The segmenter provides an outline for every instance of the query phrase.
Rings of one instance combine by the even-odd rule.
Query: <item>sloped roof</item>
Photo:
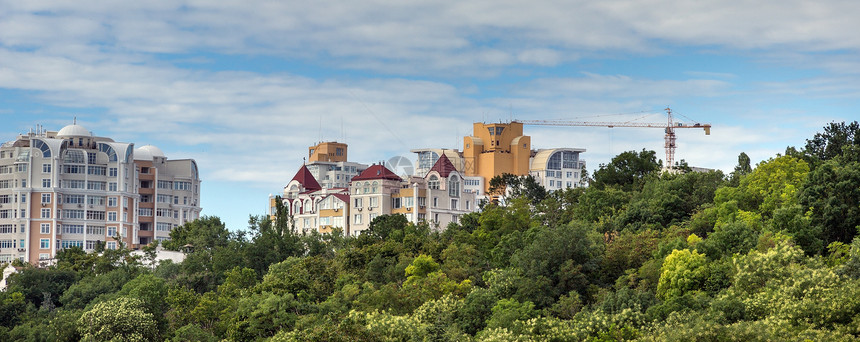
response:
[[[352,178],[352,181],[369,180],[383,179],[386,180],[402,180],[401,178],[381,164],[377,164],[372,166],[368,168],[359,175]]]
[[[348,205],[350,202],[350,195],[341,193],[330,194],[339,199]]]
[[[448,177],[450,173],[456,171],[455,167],[448,157],[443,153],[436,162],[431,168],[430,171],[434,171],[438,172],[441,177],[446,178]]]
[[[293,180],[297,181],[307,190],[321,190],[322,188],[315,178],[306,166],[302,164],[302,166],[298,171],[291,181]]]

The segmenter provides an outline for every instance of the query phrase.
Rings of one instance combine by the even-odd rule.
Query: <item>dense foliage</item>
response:
[[[798,151],[793,148],[753,167],[745,153],[732,173],[661,173],[653,151],[625,152],[595,172],[593,186],[546,193],[533,179],[507,175],[492,182],[498,193],[509,193],[507,200],[489,204],[445,228],[410,223],[401,215],[377,216],[367,233],[357,237],[298,233],[292,230],[288,214],[278,207],[279,218],[250,217],[248,230],[230,230],[216,217],[206,217],[175,229],[164,248],[188,251],[184,262],[149,265],[147,258],[132,257],[126,249],[89,254],[74,248],[61,252],[56,266],[42,269],[27,266],[9,279],[9,290],[0,293],[0,341],[154,340],[191,341],[470,341],[683,341],[860,340],[860,237],[860,136],[856,123],[830,125]]]

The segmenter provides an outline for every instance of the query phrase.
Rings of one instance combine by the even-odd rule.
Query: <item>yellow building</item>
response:
[[[530,143],[530,137],[523,135],[523,124],[518,122],[508,123],[473,123],[473,136],[464,137],[464,144],[463,155],[465,176],[479,176],[484,178],[484,192],[489,191],[489,180],[496,176],[506,173],[522,176],[529,174],[531,148]]]
[[[319,162],[347,162],[347,144],[335,142],[321,142],[316,145],[308,148],[308,163]]]

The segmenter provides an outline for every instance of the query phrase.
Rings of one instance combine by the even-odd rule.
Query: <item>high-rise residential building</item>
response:
[[[18,259],[32,263],[53,259],[59,249],[76,246],[91,252],[99,243],[108,248],[116,248],[119,241],[133,248],[150,241],[140,236],[139,205],[140,199],[138,171],[140,167],[135,157],[134,145],[96,136],[80,125],[72,124],[55,132],[40,130],[22,135],[0,146],[0,262]],[[177,213],[170,211],[171,223],[182,222],[179,212],[188,211],[187,219],[199,217],[199,178],[194,160],[169,161],[159,152],[164,173],[159,179],[184,182],[179,186],[188,189],[185,193],[188,201],[184,208],[176,207]],[[171,189],[172,196],[183,192]]]
[[[169,160],[159,148],[151,145],[145,145],[134,150],[134,160],[139,180],[137,190],[139,194],[138,217],[139,228],[138,233],[139,245],[146,245],[156,240],[161,241],[168,239],[171,230],[176,227],[199,218],[201,210],[199,203],[200,199],[200,183],[199,174],[196,162],[192,159],[185,159]]]
[[[529,174],[533,176],[544,188],[550,191],[559,189],[581,187],[582,185],[582,171],[585,166],[585,161],[580,159],[580,153],[585,152],[585,149],[568,148],[558,148],[556,149],[543,149],[536,152],[532,160]]]
[[[347,154],[348,146],[344,143],[332,142],[321,142],[316,145],[308,148],[308,157],[307,168],[314,177],[320,184],[322,188],[328,189],[337,188],[347,188],[352,178],[358,175],[368,167],[367,165],[347,161]]]
[[[468,177],[477,176],[484,178],[484,195],[489,189],[489,180],[496,176],[506,173],[521,176],[527,175],[529,171],[531,148],[530,137],[523,135],[523,124],[519,122],[511,122],[507,123],[473,123],[473,136],[464,137],[464,147],[463,151],[464,165],[463,174]]]

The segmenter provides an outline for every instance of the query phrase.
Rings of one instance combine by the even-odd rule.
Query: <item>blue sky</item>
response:
[[[264,214],[268,195],[281,191],[300,165],[308,146],[325,139],[348,142],[350,159],[368,164],[425,147],[462,148],[462,136],[470,132],[472,122],[517,119],[570,119],[626,121],[652,112],[647,121],[662,122],[662,108],[714,126],[710,137],[697,130],[679,130],[676,157],[697,166],[730,170],[744,151],[755,161],[766,160],[790,146],[800,146],[827,122],[857,120],[860,97],[860,2],[846,1],[565,1],[226,1],[151,1],[131,2],[0,1],[0,136],[7,141],[39,124],[57,131],[75,118],[95,134],[142,145],[158,145],[171,159],[195,158],[200,166],[204,214],[222,217],[231,229],[245,229],[248,216]],[[663,156],[663,135],[660,129],[525,127],[535,148],[581,147],[592,170],[622,151],[647,148]]]

